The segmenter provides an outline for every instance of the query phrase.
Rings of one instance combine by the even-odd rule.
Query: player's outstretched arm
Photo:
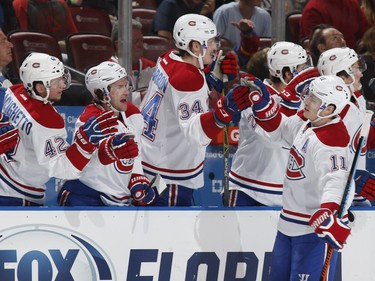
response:
[[[218,92],[222,92],[225,82],[230,81],[236,78],[238,74],[238,69],[239,69],[236,57],[233,53],[229,53],[222,57],[222,50],[220,50],[216,60],[212,62],[208,71],[205,75],[207,83],[210,89],[214,88]]]
[[[280,96],[282,99],[280,105],[293,110],[298,110],[300,106],[301,102],[301,95],[304,91],[306,87],[308,87],[311,81],[315,78],[319,76],[319,73],[317,68],[310,67],[298,73],[289,83],[283,91],[281,91]]]
[[[200,115],[202,127],[204,131],[208,137],[213,138],[220,132],[222,128],[230,123],[234,115],[251,106],[251,103],[249,99],[249,88],[238,85],[229,91],[226,96],[219,99],[216,103],[213,111],[207,112]]]

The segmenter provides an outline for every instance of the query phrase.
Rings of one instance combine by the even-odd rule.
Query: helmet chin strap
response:
[[[205,56],[206,52],[206,48],[203,48],[203,54],[197,55],[195,55],[195,54],[191,52],[192,51],[188,49],[187,52],[194,57],[198,59],[199,64],[199,68],[202,70],[204,69],[203,58]]]
[[[121,112],[115,108],[111,103],[111,99],[108,94],[107,96],[104,100],[103,98],[103,103],[104,103],[108,106],[110,110],[116,113],[117,113]]]
[[[50,93],[50,89],[46,87],[46,97],[43,97],[36,93],[35,92],[34,90],[29,90],[29,93],[31,93],[31,97],[37,100],[41,101],[45,104],[50,103],[52,104],[52,102],[48,100]]]

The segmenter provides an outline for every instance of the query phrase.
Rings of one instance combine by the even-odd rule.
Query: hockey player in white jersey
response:
[[[119,133],[101,141],[98,149],[94,154],[89,163],[84,169],[79,179],[66,181],[59,193],[58,199],[61,206],[104,206],[108,205],[117,206],[142,205],[151,205],[156,198],[156,194],[148,179],[143,173],[138,144],[143,127],[143,119],[137,107],[128,101],[129,94],[131,90],[131,82],[125,69],[115,62],[104,62],[87,70],[85,81],[87,88],[93,96],[94,103],[87,106],[77,121],[76,128],[92,116],[108,110],[113,112],[118,119],[116,127]]]
[[[253,109],[249,108],[242,111],[239,126],[239,142],[238,147],[232,161],[229,182],[229,206],[282,206],[282,193],[283,181],[289,150],[289,146],[286,144],[270,142],[260,134],[256,134],[257,125],[254,119]],[[299,97],[295,93],[290,94],[298,84],[311,77],[317,76],[317,70],[312,68],[310,58],[304,49],[299,45],[289,42],[276,42],[270,49],[267,54],[267,62],[270,74],[270,78],[265,80],[264,83],[271,94],[280,105],[280,111],[287,116],[295,115],[300,106],[301,102]]]
[[[295,115],[288,117],[280,113],[277,103],[271,98],[269,92],[259,79],[251,83],[255,86],[250,94],[257,123],[265,130],[273,141],[286,141],[291,147],[284,181],[283,194],[283,207],[280,215],[277,234],[271,258],[269,281],[280,281],[301,280],[301,276],[305,276],[309,280],[320,280],[326,253],[326,242],[335,249],[342,249],[351,229],[345,224],[346,214],[340,220],[335,214],[338,210],[342,200],[350,168],[349,163],[350,153],[349,149],[350,137],[347,129],[339,115],[348,103],[351,95],[350,91],[341,78],[334,76],[321,76],[314,79],[309,86],[302,111]],[[333,280],[334,267],[338,251],[334,251],[331,266],[329,280]],[[344,211],[348,208],[354,195],[354,190],[351,190]]]
[[[247,87],[238,86],[229,91],[227,95],[218,100],[213,111],[209,111],[208,105],[209,91],[205,78],[204,66],[212,63],[218,51],[216,25],[207,17],[195,14],[187,14],[179,18],[175,24],[173,34],[176,46],[180,50],[168,52],[159,59],[146,95],[141,105],[141,111],[145,120],[141,141],[144,172],[150,179],[159,173],[166,183],[167,187],[158,200],[158,205],[171,206],[192,206],[193,191],[204,186],[203,167],[206,149],[214,137],[231,121],[234,114],[250,105]]]
[[[321,75],[336,75],[343,79],[351,91],[352,95],[350,101],[341,113],[340,115],[348,130],[351,138],[350,146],[352,158],[354,156],[359,138],[359,134],[362,126],[366,109],[366,101],[360,90],[362,87],[360,80],[363,75],[362,72],[366,70],[366,64],[362,59],[358,57],[357,53],[352,49],[345,47],[343,48],[335,48],[327,50],[320,55],[317,66],[318,70]],[[366,194],[366,187],[362,192],[363,181],[363,177],[372,177],[366,169],[366,154],[367,150],[365,146],[361,152],[359,159],[356,173],[357,175],[356,188],[358,193]],[[355,197],[353,204],[357,206],[370,206],[371,204],[365,197],[358,194]],[[361,176],[362,180],[359,180]]]
[[[78,178],[82,170],[89,161],[100,140],[116,132],[115,124],[116,120],[111,112],[107,112],[89,119],[80,127],[74,137],[74,142],[71,146],[66,142],[67,134],[63,118],[55,109],[52,103],[61,99],[62,91],[70,85],[70,76],[61,61],[52,56],[40,53],[31,53],[23,62],[20,68],[20,77],[23,83],[14,85],[8,88],[5,95],[2,112],[9,117],[10,123],[18,129],[20,138],[16,146],[12,151],[0,156],[0,205],[7,206],[16,206],[43,205],[45,196],[45,183],[51,178],[71,179]]]

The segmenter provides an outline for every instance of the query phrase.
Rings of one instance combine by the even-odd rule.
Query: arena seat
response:
[[[23,61],[29,53],[34,52],[39,52],[48,54],[54,56],[63,61],[61,51],[58,43],[56,39],[52,36],[48,34],[34,31],[22,31],[17,30],[10,32],[7,36],[8,40],[13,44],[12,52],[13,60],[11,64],[11,79],[19,79],[19,68]]]
[[[175,45],[168,39],[163,37],[157,36],[144,36],[144,57],[156,62],[159,56],[167,51],[175,48]]]
[[[132,11],[132,18],[137,20],[138,21],[142,24],[142,31],[143,35],[151,35],[151,28],[153,19],[155,14],[156,14],[156,10],[152,9],[140,8],[133,8]]]
[[[296,43],[296,44],[300,44],[300,23],[302,15],[301,13],[292,13],[294,14],[289,14],[286,18],[286,37],[287,41],[290,41]]]
[[[110,20],[109,14],[105,10],[88,7],[69,7],[70,10],[79,33],[95,33],[102,34],[107,36],[111,36],[112,28],[112,24]]]
[[[114,49],[111,38],[107,36],[99,34],[89,33],[77,33],[69,35],[66,39],[66,44],[68,59],[68,64],[72,67],[82,72],[86,72],[88,68],[107,60],[113,55]]]

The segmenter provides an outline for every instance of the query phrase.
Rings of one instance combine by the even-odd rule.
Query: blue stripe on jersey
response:
[[[1,173],[0,175],[0,179],[17,192],[21,194],[30,198],[39,199],[39,200],[44,198],[44,193],[42,193],[39,195],[34,195],[30,193],[25,192],[18,188],[4,177]]]
[[[286,221],[302,225],[308,225],[308,222],[304,221],[296,220],[298,219],[293,219],[286,217],[282,214],[280,214],[280,218]]]
[[[282,195],[282,190],[280,191],[272,191],[260,188],[258,188],[248,185],[241,183],[237,181],[232,178],[229,178],[229,181],[232,182],[237,185],[244,188],[259,192],[265,193],[278,195]]]

